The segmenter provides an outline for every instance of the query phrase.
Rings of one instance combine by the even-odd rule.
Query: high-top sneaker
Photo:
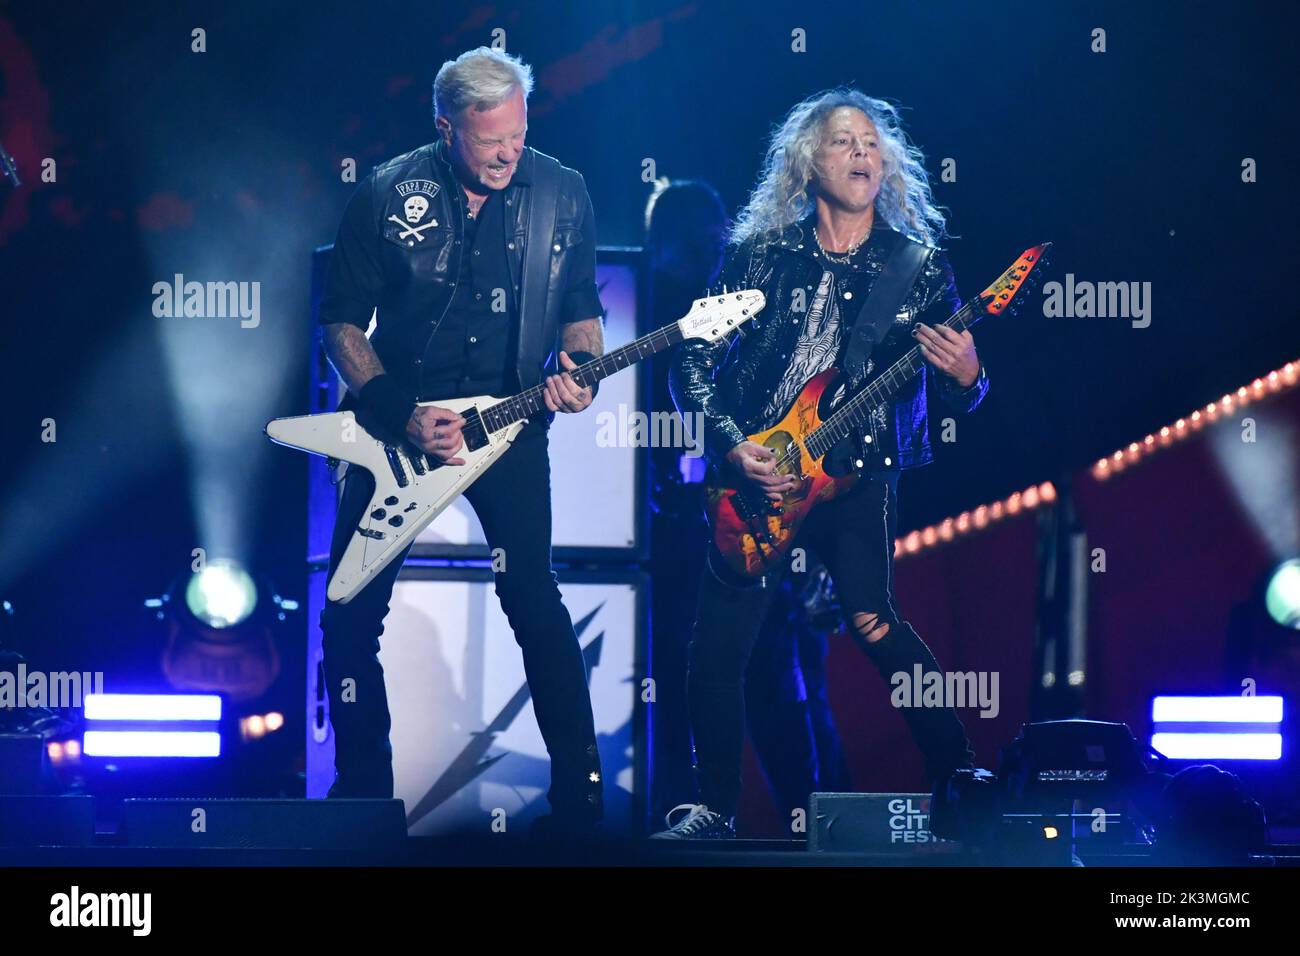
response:
[[[683,804],[674,808],[665,816],[665,824],[668,829],[651,835],[650,839],[675,840],[707,840],[732,839],[736,837],[734,817],[725,817],[702,804]],[[672,823],[673,816],[681,811],[687,812],[676,824]]]

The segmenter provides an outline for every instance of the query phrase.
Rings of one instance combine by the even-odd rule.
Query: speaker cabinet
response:
[[[521,654],[495,594],[490,569],[413,567],[407,564],[395,585],[380,647],[390,711],[396,797],[405,802],[409,833],[421,836],[490,829],[494,821],[504,821],[508,833],[522,832],[532,818],[548,811],[549,759],[536,723]],[[642,697],[646,668],[642,659],[646,582],[640,573],[560,571],[559,586],[586,658],[598,743],[605,781],[605,828],[609,833],[638,832],[643,819],[645,712]],[[309,662],[307,796],[324,796],[333,778],[333,740],[321,667],[319,627],[311,627]],[[309,584],[310,620],[316,623],[324,600],[325,572],[315,572]]]

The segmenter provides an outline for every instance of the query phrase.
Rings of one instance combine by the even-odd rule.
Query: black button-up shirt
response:
[[[507,188],[490,193],[475,222],[466,215],[467,201],[451,167],[444,144],[440,142],[383,165],[356,190],[345,211],[333,249],[319,312],[320,325],[345,322],[366,330],[377,307],[379,317],[371,342],[386,372],[414,399],[433,400],[478,394],[510,394],[518,389],[514,358],[518,333],[521,255],[524,238],[519,209],[531,185],[528,165],[521,162]],[[595,227],[589,199],[584,194],[580,225],[555,239],[570,249],[558,316],[561,325],[604,315],[595,280],[596,258]],[[429,308],[411,309],[413,285],[427,284]],[[414,195],[426,200],[423,211],[403,206]],[[422,174],[415,158],[427,155]]]
[[[423,350],[422,398],[436,399],[488,394],[506,396],[520,390],[513,364],[514,281],[506,255],[506,239],[502,212],[504,197],[496,191],[490,192],[475,218],[470,216],[463,194],[458,197],[457,207],[464,226],[464,249],[451,302]]]

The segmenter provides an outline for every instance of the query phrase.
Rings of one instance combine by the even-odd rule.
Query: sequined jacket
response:
[[[711,343],[691,339],[677,349],[670,372],[670,390],[680,412],[703,414],[705,453],[712,465],[720,467],[727,453],[749,435],[774,426],[786,410],[765,417],[762,410],[786,374],[791,374],[790,358],[802,330],[808,303],[823,272],[809,218],[778,233],[731,247],[713,294],[729,289],[758,288],[768,300],[764,311],[729,339]],[[932,381],[945,403],[961,414],[973,411],[987,392],[988,378],[982,363],[977,381],[964,390],[953,379],[929,367],[871,417],[870,431],[856,438],[855,456],[860,471],[877,472],[917,468],[933,460],[927,425],[926,382]],[[948,318],[960,305],[948,256],[936,249],[930,254],[885,339],[876,346],[863,369],[845,370],[855,388],[915,346],[910,330],[917,321],[931,326]],[[836,289],[845,323],[839,347],[844,348],[851,325],[896,241],[909,241],[880,221]]]

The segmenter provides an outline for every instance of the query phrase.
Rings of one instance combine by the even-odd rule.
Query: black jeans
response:
[[[795,808],[807,808],[809,794],[814,791],[846,792],[851,789],[840,736],[829,704],[826,676],[827,636],[808,624],[798,589],[780,588],[752,649],[745,676],[746,727],[777,807],[787,820]]]
[[[524,428],[512,446],[464,493],[482,524],[489,547],[504,552],[504,570],[495,575],[495,589],[521,651],[538,724],[552,762],[552,781],[548,796],[555,815],[585,821],[600,819],[602,808],[600,768],[587,677],[581,649],[551,566],[551,513],[547,432],[544,427],[533,423]],[[384,619],[404,554],[381,571],[349,604],[329,602],[321,614],[325,674],[330,700],[330,719],[334,731],[336,777],[330,797],[393,797],[392,751],[389,740],[390,718],[379,651]],[[373,492],[373,478],[363,469],[348,469],[331,548],[331,573]],[[354,699],[343,701],[343,684],[349,677],[355,683]]]
[[[730,574],[718,555],[709,556],[713,574],[704,574],[689,662],[688,691],[702,802],[725,815],[734,814],[741,786],[741,766],[745,724],[744,676],[747,662],[781,573],[769,574],[765,588]],[[933,655],[893,605],[892,577],[897,498],[895,475],[861,477],[853,490],[814,509],[793,545],[815,551],[832,575],[850,632],[887,681],[897,672],[910,673],[918,662],[926,674],[940,670]],[[932,782],[974,762],[963,727],[952,707],[902,707],[906,722],[925,759],[927,777]]]

